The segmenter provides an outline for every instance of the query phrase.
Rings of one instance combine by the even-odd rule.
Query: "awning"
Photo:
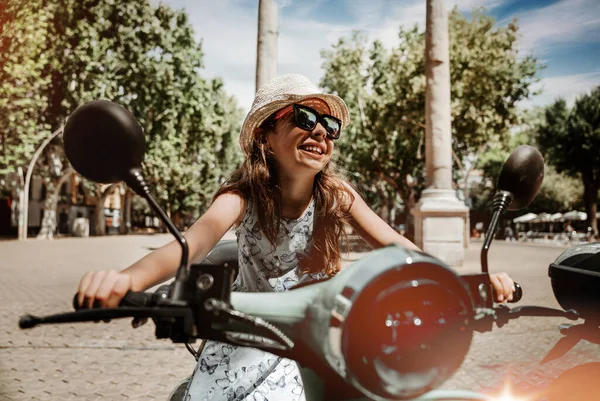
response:
[[[587,214],[584,212],[582,212],[574,210],[566,213],[562,215],[562,220],[576,220],[583,221],[587,219]]]
[[[533,220],[531,220],[532,223],[536,223],[547,222],[551,221],[551,215],[548,213],[543,212],[543,213],[538,214]]]
[[[513,222],[516,223],[524,223],[529,222],[533,220],[537,217],[537,214],[533,213],[528,213],[526,214],[513,219]]]

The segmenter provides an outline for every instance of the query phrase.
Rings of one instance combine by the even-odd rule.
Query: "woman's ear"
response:
[[[255,129],[255,137],[257,141],[259,144],[267,149],[271,148],[269,140],[270,134],[269,136],[270,131],[266,129],[260,127]]]

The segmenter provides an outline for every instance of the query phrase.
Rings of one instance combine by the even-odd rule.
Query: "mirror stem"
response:
[[[150,193],[148,185],[140,170],[138,169],[131,169],[125,183],[139,195],[146,199],[155,213],[166,226],[169,231],[176,239],[182,249],[182,253],[180,265],[177,271],[175,280],[172,287],[170,297],[172,302],[184,301],[183,291],[184,285],[184,281],[187,276],[187,268],[189,251],[187,242],[185,238],[175,226]]]
[[[488,273],[488,260],[487,256],[490,245],[495,236],[495,234],[499,221],[499,219],[502,214],[510,204],[514,198],[513,194],[507,191],[500,190],[494,195],[493,202],[493,214],[484,242],[481,253],[481,259],[482,273]]]

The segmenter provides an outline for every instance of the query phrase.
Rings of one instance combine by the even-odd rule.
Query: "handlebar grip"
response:
[[[152,294],[144,292],[138,292],[128,291],[121,301],[119,305],[121,307],[142,307],[149,306],[151,299]],[[78,294],[76,293],[73,299],[73,306],[75,310],[79,310],[80,306],[78,300]]]
[[[128,291],[118,306],[131,307],[144,307],[149,306],[152,294],[144,292],[138,292]]]
[[[523,295],[523,291],[521,286],[516,282],[514,282],[515,290],[513,293],[513,298],[510,302],[509,300],[510,303],[515,303],[520,301]]]

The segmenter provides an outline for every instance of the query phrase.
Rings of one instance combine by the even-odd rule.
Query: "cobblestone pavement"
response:
[[[122,268],[171,239],[167,235],[93,238],[89,239],[69,238],[50,241],[0,241],[0,400],[118,400],[165,399],[176,384],[192,372],[195,362],[185,348],[165,340],[154,340],[154,326],[150,323],[132,331],[128,319],[102,323],[86,323],[42,326],[30,330],[20,331],[17,324],[19,317],[26,313],[41,315],[70,310],[71,299],[80,278],[88,270],[106,268]],[[565,319],[525,318],[489,333],[476,334],[471,348],[462,368],[442,387],[492,391],[502,386],[507,376],[512,377],[513,385],[523,390],[531,390],[545,387],[563,371],[586,362],[600,362],[600,346],[582,342],[561,359],[540,367],[539,361],[560,337],[557,327]],[[522,304],[556,306],[547,275],[547,267],[564,248],[497,242],[490,249],[490,268],[492,272],[506,271],[523,286],[525,294]],[[482,243],[472,243],[466,254],[466,262],[459,272],[478,271],[478,248]]]

